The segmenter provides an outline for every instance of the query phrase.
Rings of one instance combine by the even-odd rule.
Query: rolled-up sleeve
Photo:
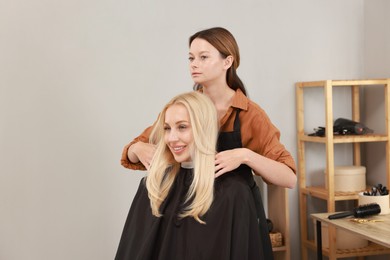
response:
[[[125,167],[126,168],[134,170],[147,170],[141,162],[133,163],[129,160],[128,155],[128,150],[131,145],[140,141],[143,142],[149,142],[149,137],[152,130],[153,126],[150,126],[143,131],[142,134],[137,137],[123,148],[121,160],[121,165]]]
[[[241,121],[242,123],[241,128],[246,130],[242,132],[243,145],[248,148],[266,157],[287,165],[290,168],[296,173],[296,166],[294,161],[290,153],[280,141],[280,132],[272,123],[269,118],[263,110],[254,104],[252,103],[249,107],[246,116],[245,114],[246,119]],[[241,113],[244,114],[245,112]]]

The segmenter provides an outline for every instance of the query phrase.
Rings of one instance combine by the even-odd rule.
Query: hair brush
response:
[[[371,204],[367,204],[356,207],[353,211],[349,211],[338,213],[331,215],[328,216],[328,219],[337,219],[346,217],[351,216],[353,216],[357,218],[362,218],[373,215],[379,214],[381,211],[380,205],[376,203],[369,203]]]

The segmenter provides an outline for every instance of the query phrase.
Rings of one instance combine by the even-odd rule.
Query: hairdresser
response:
[[[267,228],[265,214],[260,195],[252,177],[252,171],[257,175],[262,177],[265,182],[287,188],[292,188],[296,185],[295,164],[291,155],[280,142],[280,132],[272,123],[264,110],[248,98],[246,90],[236,71],[240,63],[239,48],[233,35],[224,28],[217,27],[200,31],[191,36],[189,40],[189,66],[192,78],[195,84],[195,90],[202,92],[212,100],[217,110],[220,129],[215,165],[216,177],[235,169],[239,170],[243,174],[248,177],[248,183],[251,187],[258,207],[257,211],[262,239],[263,250],[270,256],[266,259],[272,259],[272,250]],[[121,163],[124,167],[136,170],[148,170],[156,148],[148,142],[152,127],[149,127],[139,136],[123,148]]]

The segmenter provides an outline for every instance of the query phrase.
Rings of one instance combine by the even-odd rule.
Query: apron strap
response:
[[[240,133],[240,125],[239,114],[241,110],[237,108],[236,110],[236,114],[234,122],[234,131],[239,131]]]

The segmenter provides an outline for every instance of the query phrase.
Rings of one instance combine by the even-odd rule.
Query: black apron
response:
[[[266,217],[264,208],[261,196],[260,191],[253,177],[251,168],[244,164],[242,164],[234,171],[236,172],[238,171],[247,181],[251,189],[256,207],[261,243],[259,246],[262,251],[264,255],[264,259],[271,260],[273,259],[272,245],[270,239]],[[232,132],[222,132],[219,134],[217,148],[219,152],[233,149],[238,148],[242,148],[240,125],[239,114],[240,110],[238,108],[236,111],[236,116],[234,122],[234,128]]]

